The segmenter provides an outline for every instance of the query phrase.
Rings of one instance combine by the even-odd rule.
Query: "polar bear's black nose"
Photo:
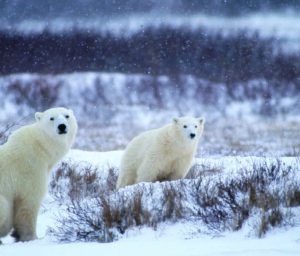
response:
[[[58,128],[60,134],[65,133],[66,133],[66,125],[64,124],[60,124],[59,123]]]
[[[190,134],[191,139],[193,139],[196,135],[193,133]]]

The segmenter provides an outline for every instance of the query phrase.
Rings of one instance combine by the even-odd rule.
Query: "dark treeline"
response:
[[[7,32],[0,32],[0,75],[22,72],[59,73],[78,71],[96,71],[134,73],[176,76],[180,74],[190,74],[213,81],[228,82],[246,81],[257,78],[291,81],[297,80],[300,75],[300,61],[299,56],[285,53],[281,51],[277,41],[272,38],[262,38],[256,33],[250,34],[244,31],[225,37],[221,33],[208,33],[204,30],[200,29],[193,31],[184,28],[176,29],[169,27],[161,27],[157,29],[150,27],[129,36],[118,36],[111,34],[92,33],[76,30],[62,34],[55,34],[45,31],[40,34],[15,34]]]

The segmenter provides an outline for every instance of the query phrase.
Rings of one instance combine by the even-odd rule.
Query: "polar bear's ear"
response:
[[[178,118],[174,117],[173,120],[173,124],[178,124],[179,121]]]
[[[35,116],[36,121],[40,121],[42,117],[42,113],[41,112],[37,112],[36,111]]]
[[[202,118],[198,118],[198,120],[200,124],[200,125],[204,125],[205,121],[205,118],[201,117]]]

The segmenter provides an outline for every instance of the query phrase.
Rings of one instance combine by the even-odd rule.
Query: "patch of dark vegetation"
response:
[[[206,165],[205,163],[201,164],[194,164],[190,169],[188,173],[186,174],[185,179],[195,179],[199,177],[200,176],[212,176],[223,173],[222,172],[222,169],[219,167],[211,167],[210,165]]]
[[[7,141],[8,137],[8,133],[10,129],[13,126],[7,125],[5,127],[1,127],[0,130],[0,145],[4,144]]]
[[[96,181],[100,179],[97,174],[97,170],[91,166],[85,167],[84,172],[80,173],[75,170],[79,167],[67,165],[64,161],[54,174],[52,179],[49,185],[51,190],[55,197],[62,201],[64,200],[65,196],[73,202],[74,201],[81,199],[85,197],[90,196],[96,197],[100,189],[99,184],[97,186]],[[63,194],[67,191],[67,195]]]
[[[252,227],[259,238],[272,228],[284,225],[290,225],[291,212],[288,210],[293,207],[300,206],[299,193],[299,180],[295,174],[299,171],[298,167],[282,164],[279,159],[277,162],[264,163],[259,165],[254,164],[252,168],[240,172],[233,177],[221,178],[218,171],[198,173],[189,174],[190,178],[171,182],[143,183],[127,187],[118,191],[114,190],[117,177],[117,169],[111,168],[106,171],[100,171],[89,167],[78,170],[78,166],[70,166],[64,163],[59,167],[52,180],[50,192],[61,204],[65,204],[67,214],[63,214],[55,228],[51,228],[49,232],[59,240],[64,242],[73,241],[90,241],[107,242],[116,240],[129,229],[136,227],[147,226],[156,229],[161,222],[176,222],[182,220],[196,219],[206,225],[209,229],[218,231],[227,230],[239,230],[251,217],[255,216],[258,222]]]
[[[263,78],[267,80],[288,81],[296,81],[300,75],[300,62],[298,54],[287,54],[280,50],[280,43],[274,38],[263,38],[257,33],[250,34],[246,31],[241,31],[224,37],[221,31],[217,33],[211,33],[203,29],[191,30],[184,27],[177,29],[165,25],[158,28],[148,27],[129,36],[117,35],[110,33],[99,33],[91,31],[85,32],[75,28],[70,32],[55,34],[45,31],[39,34],[20,34],[9,32],[0,31],[1,75],[20,72],[57,73],[80,71],[97,71],[131,73],[136,73],[156,75],[166,75],[176,78],[180,74],[191,74],[208,80],[233,84],[237,82]]]
[[[0,145],[1,145],[7,142],[8,138],[12,132],[14,127],[19,125],[23,120],[19,120],[18,122],[12,122],[1,127],[0,125]]]
[[[129,76],[124,76],[124,80],[119,84],[115,84],[112,77],[111,82],[106,79],[104,75],[97,74],[91,84],[85,85],[83,84],[80,90],[68,85],[71,81],[62,76],[40,75],[34,75],[29,79],[18,75],[5,77],[6,85],[0,88],[0,92],[4,93],[11,102],[16,105],[20,115],[37,110],[43,110],[58,105],[68,107],[79,113],[88,113],[89,117],[99,118],[100,117],[105,121],[112,120],[114,116],[130,108],[124,109],[124,105],[131,106],[144,106],[153,109],[169,109],[184,113],[190,106],[191,102],[193,102],[195,112],[203,112],[204,107],[212,108],[225,115],[228,110],[226,108],[230,102],[244,102],[249,100],[251,104],[251,113],[258,116],[274,117],[278,115],[284,115],[288,113],[298,113],[300,103],[295,99],[300,96],[300,80],[289,83],[272,80],[253,80],[241,83],[215,83],[189,75],[178,75],[175,77],[143,75]],[[82,99],[81,104],[74,100],[78,95]],[[188,98],[192,101],[184,102],[181,98]],[[170,91],[172,91],[172,98],[170,98]],[[76,91],[81,91],[79,95]],[[291,98],[287,102],[286,98]],[[97,109],[102,108],[101,112]]]
[[[60,83],[54,84],[50,84],[49,80],[44,77],[36,77],[35,79],[31,79],[28,81],[24,81],[16,79],[17,80],[12,81],[6,89],[6,94],[12,94],[16,105],[25,105],[35,110],[44,110],[49,108],[54,105],[57,100],[59,94],[59,90],[62,84]]]

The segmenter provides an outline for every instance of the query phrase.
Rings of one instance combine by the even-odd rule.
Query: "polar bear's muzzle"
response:
[[[58,134],[66,134],[67,132],[67,126],[64,124],[59,124],[57,127]]]
[[[196,136],[196,134],[194,133],[190,133],[190,138],[193,140]]]
[[[56,132],[60,135],[67,134],[69,130],[69,127],[68,122],[63,116],[59,116],[56,120],[55,124],[56,130]]]

